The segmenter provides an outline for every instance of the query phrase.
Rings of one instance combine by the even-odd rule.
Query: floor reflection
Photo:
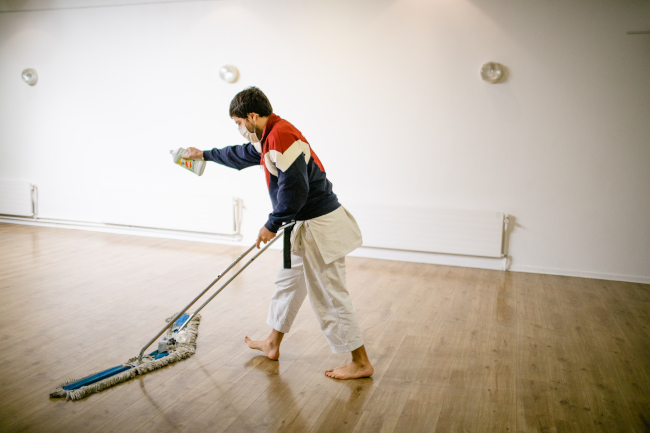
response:
[[[244,423],[258,428],[267,427],[269,431],[296,432],[304,432],[309,430],[307,423],[303,417],[300,408],[301,402],[297,400],[298,395],[304,386],[304,381],[293,375],[290,368],[286,371],[280,373],[282,361],[273,361],[264,356],[256,356],[247,362],[246,366],[252,366],[254,370],[264,375],[270,384],[263,394],[255,402],[249,418],[243,419]]]

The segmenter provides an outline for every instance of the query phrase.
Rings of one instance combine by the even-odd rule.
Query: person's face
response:
[[[235,116],[231,118],[237,123],[238,127],[245,126],[249,133],[257,132],[255,130],[255,122],[257,114],[253,113],[249,113],[247,118],[242,118]]]

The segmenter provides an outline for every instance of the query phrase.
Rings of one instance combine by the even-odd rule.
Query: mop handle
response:
[[[190,316],[183,324],[179,329],[179,332],[188,324],[190,319],[195,315],[202,309],[228,285],[247,267],[256,259],[278,239],[281,237],[277,236],[273,239],[257,253],[247,262],[227,281],[218,289],[215,292],[211,297],[207,299],[203,305],[202,305],[193,313]],[[293,226],[296,223],[292,222],[281,227],[278,231],[278,233],[289,227]]]
[[[215,280],[209,285],[180,312],[154,337],[144,346],[139,354],[137,363],[140,364],[145,351],[152,344],[171,326],[195,303],[211,288],[230,270],[246,256],[251,251],[257,246],[253,244],[231,264],[223,271],[219,274]],[[232,277],[223,285],[198,309],[193,313],[183,325],[183,327],[188,323],[190,319],[202,309],[209,302],[242,271],[254,260],[279,238],[279,236],[277,236],[272,240],[259,252],[250,260]],[[286,228],[295,224],[294,221],[281,227],[278,231],[278,233]]]

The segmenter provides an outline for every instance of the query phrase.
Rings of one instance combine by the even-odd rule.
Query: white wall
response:
[[[277,114],[290,120],[304,133],[323,162],[342,202],[504,211],[514,216],[517,224],[510,238],[511,269],[650,281],[650,35],[626,35],[629,30],[649,30],[650,3],[630,0],[520,2],[516,0],[456,0],[262,1],[245,0],[190,2],[0,13],[0,178],[29,180],[40,185],[41,216],[96,221],[96,212],[88,199],[101,183],[192,189],[207,194],[216,190],[244,198],[247,209],[244,226],[247,239],[255,235],[271,208],[261,170],[254,168],[239,172],[211,165],[201,179],[172,167],[166,150],[179,146],[218,147],[242,142],[235,125],[227,116],[229,102],[237,91],[257,84],[268,95]],[[498,61],[508,67],[511,77],[504,84],[490,85],[479,80],[478,70],[485,61]],[[241,70],[241,79],[232,86],[218,80],[218,67],[231,63]],[[20,70],[35,67],[41,80],[33,88],[20,81]],[[1,2],[0,11],[29,2]],[[65,3],[40,1],[41,8]]]

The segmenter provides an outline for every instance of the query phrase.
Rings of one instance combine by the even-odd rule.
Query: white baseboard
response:
[[[547,268],[523,265],[518,265],[512,264],[509,270],[516,272],[534,273],[555,275],[605,280],[620,281],[646,284],[650,284],[650,277],[624,274],[605,273],[589,271],[572,270],[553,268]]]
[[[108,224],[78,221],[0,216],[0,223],[8,223],[82,230],[160,238],[242,246],[250,246],[250,242],[244,243],[234,235],[219,235],[204,233],[114,225]],[[349,256],[388,260],[475,268],[497,270],[503,270],[505,259],[467,256],[374,248],[360,247]],[[549,268],[513,264],[508,267],[508,271],[557,275],[628,282],[650,284],[650,277],[642,276]],[[277,249],[282,248],[279,242],[270,248]]]
[[[498,270],[503,270],[504,259],[429,253],[361,247],[349,255],[351,256],[420,263]],[[508,266],[508,271],[530,273],[535,273],[617,281],[621,281],[645,284],[650,284],[650,277],[621,274],[590,272],[551,268],[546,268],[513,264]]]

